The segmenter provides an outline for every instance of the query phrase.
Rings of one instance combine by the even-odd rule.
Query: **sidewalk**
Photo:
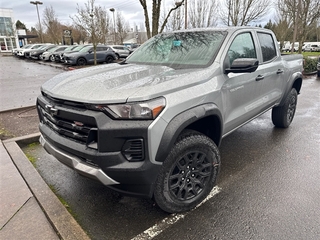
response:
[[[39,138],[39,134],[33,134],[24,137],[0,141],[0,239],[16,240],[17,239],[31,240],[44,239],[52,240],[59,239],[90,239],[50,189],[30,162],[22,151],[17,143],[30,143],[35,141]]]

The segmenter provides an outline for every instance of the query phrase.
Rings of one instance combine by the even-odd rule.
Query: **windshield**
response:
[[[135,63],[170,66],[170,67],[175,68],[205,67],[212,63],[217,52],[221,45],[226,34],[226,32],[216,31],[196,31],[192,32],[184,32],[166,33],[158,35],[152,38],[144,44],[139,47],[127,60],[126,63]]]
[[[78,51],[85,47],[84,45],[80,45],[75,48],[71,50],[75,51]]]
[[[86,46],[82,48],[79,52],[89,52],[87,51],[91,50],[92,46]]]
[[[67,47],[64,51],[69,51],[77,48],[77,46],[71,46]]]

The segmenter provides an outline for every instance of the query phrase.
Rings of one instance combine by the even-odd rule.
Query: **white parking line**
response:
[[[193,211],[203,204],[211,198],[220,192],[221,190],[222,189],[217,186],[212,189],[212,190],[208,196],[198,205],[195,208],[188,212],[181,214],[172,214],[166,218],[161,221],[161,222],[156,224],[130,240],[150,240],[152,239],[168,228],[175,223],[182,219],[189,213]]]

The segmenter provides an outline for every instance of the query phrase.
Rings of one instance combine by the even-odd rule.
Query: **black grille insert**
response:
[[[67,112],[67,114],[63,114],[61,108],[51,105],[47,105],[43,106],[38,104],[38,110],[41,122],[50,128],[57,133],[62,136],[73,140],[80,143],[85,144],[90,148],[96,149],[98,148],[97,139],[98,132],[97,127],[95,121],[93,117],[86,117],[80,120],[78,114],[74,114],[71,112]],[[83,111],[82,108],[78,110]]]
[[[140,161],[144,160],[144,144],[143,139],[131,139],[126,141],[122,149],[122,152],[125,157],[128,161]]]

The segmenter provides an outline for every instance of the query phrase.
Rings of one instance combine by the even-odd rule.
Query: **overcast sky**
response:
[[[136,26],[140,27],[142,24],[144,27],[144,15],[142,7],[139,0],[95,0],[95,6],[99,6],[104,7],[107,9],[114,8],[116,12],[121,12],[126,21],[130,24],[131,27]],[[21,22],[25,24],[28,29],[31,29],[31,27],[35,27],[38,21],[36,6],[32,4],[30,4],[30,0],[0,0],[0,8],[8,8],[13,10],[14,16],[14,21],[20,20]],[[72,22],[70,16],[77,14],[77,3],[80,7],[84,7],[88,0],[40,0],[44,3],[42,5],[38,5],[40,17],[42,19],[43,12],[45,8],[52,6],[54,10],[59,21],[63,24],[71,24]],[[170,9],[176,0],[162,0],[162,4],[166,7],[167,10]],[[151,12],[152,0],[147,0],[149,10],[149,14]],[[262,21],[262,25],[265,25],[270,18],[270,14],[269,17],[265,17]],[[270,9],[270,13],[274,10]]]
[[[117,11],[121,12],[124,18],[128,21],[131,26],[136,25],[140,26],[141,23],[144,23],[144,19],[143,10],[139,0],[95,0],[95,5],[98,6],[105,7],[108,9],[113,8]],[[28,29],[35,26],[38,22],[36,6],[32,4],[30,4],[30,0],[0,0],[0,8],[8,8],[13,10],[14,16],[14,21],[20,20],[21,22],[25,24]],[[45,8],[52,6],[56,14],[59,21],[64,24],[72,23],[70,16],[77,14],[77,3],[80,7],[84,7],[88,0],[69,0],[65,1],[61,0],[40,0],[44,4],[38,5],[39,11],[40,19],[42,19],[42,14]],[[167,0],[167,2],[175,2],[172,0]],[[153,1],[150,0],[150,6]]]

